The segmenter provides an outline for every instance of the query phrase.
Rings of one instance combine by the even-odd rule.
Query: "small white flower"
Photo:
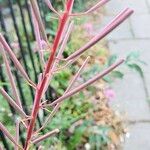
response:
[[[85,149],[88,150],[92,149],[91,148],[91,145],[88,143],[85,144]]]
[[[127,139],[128,138],[130,138],[130,133],[128,131],[126,134]]]

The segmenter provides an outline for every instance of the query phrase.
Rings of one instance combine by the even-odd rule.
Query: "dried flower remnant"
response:
[[[83,15],[89,14],[96,10],[100,7],[107,3],[110,0],[102,0],[89,9],[85,12],[81,13],[72,13],[73,3],[74,5],[74,0],[66,0],[64,12],[57,12],[52,5],[49,0],[45,0],[45,2],[49,8],[55,13],[58,18],[59,23],[57,31],[52,44],[49,43],[47,37],[44,25],[41,18],[36,0],[30,0],[31,3],[32,17],[34,24],[34,29],[36,33],[36,41],[38,45],[39,54],[41,59],[44,66],[43,71],[40,76],[40,79],[37,85],[29,78],[23,67],[7,43],[2,34],[0,34],[0,42],[1,46],[0,51],[3,56],[4,61],[6,65],[6,71],[7,69],[9,79],[13,88],[13,98],[9,96],[7,92],[2,88],[0,88],[0,92],[3,96],[18,113],[22,118],[21,122],[24,124],[28,119],[29,123],[25,125],[26,134],[26,139],[24,147],[20,147],[18,139],[19,133],[18,127],[19,129],[19,123],[16,124],[16,137],[12,136],[7,130],[1,122],[0,125],[0,130],[11,140],[16,150],[18,146],[18,149],[29,150],[32,144],[36,144],[50,137],[50,136],[59,132],[59,129],[56,129],[38,137],[35,136],[40,134],[41,129],[37,129],[37,131],[35,131],[36,122],[38,113],[40,109],[51,106],[55,106],[52,111],[50,115],[45,122],[43,128],[45,127],[47,123],[55,114],[63,101],[68,98],[72,96],[80,91],[103,77],[109,73],[125,61],[122,59],[117,62],[106,69],[100,73],[94,76],[89,80],[82,84],[72,89],[72,86],[76,81],[80,74],[86,64],[89,58],[87,55],[87,58],[77,73],[70,82],[70,86],[66,90],[63,95],[50,104],[46,104],[41,101],[44,96],[56,70],[61,71],[62,70],[57,67],[61,60],[67,63],[75,60],[83,54],[87,50],[94,45],[108,34],[113,30],[125,20],[134,12],[128,8],[124,10],[109,23],[105,28],[82,47],[69,56],[65,59],[62,58],[62,54],[67,44],[70,35],[73,28],[73,21],[71,21],[73,17]],[[28,117],[22,109],[21,101],[18,96],[16,87],[13,80],[13,76],[11,72],[10,66],[4,51],[5,50],[8,55],[13,62],[15,66],[20,72],[23,78],[35,89],[35,93],[34,102],[31,113]],[[44,46],[51,53],[47,61],[44,59],[42,51]]]

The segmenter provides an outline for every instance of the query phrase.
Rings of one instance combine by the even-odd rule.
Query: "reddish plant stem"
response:
[[[65,27],[65,25],[67,22],[70,12],[72,8],[73,2],[73,0],[68,0],[66,5],[67,7],[66,11],[63,15],[61,19],[60,17],[58,30],[56,36],[54,40],[54,43],[52,48],[52,52],[48,60],[48,61],[44,74],[43,78],[36,91],[35,99],[34,100],[34,104],[31,115],[32,119],[31,118],[30,123],[28,127],[27,136],[25,144],[24,150],[27,150],[31,139],[35,124],[38,112],[40,107],[39,108],[41,100],[43,94],[45,90],[44,91],[48,78],[48,74],[49,76],[53,63],[53,62],[55,58],[56,51],[59,45],[63,31]]]

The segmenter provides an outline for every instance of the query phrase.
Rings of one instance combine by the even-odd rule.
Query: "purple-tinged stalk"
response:
[[[88,62],[88,61],[90,57],[87,57],[87,58],[82,65],[76,74],[68,85],[68,86],[64,94],[65,95],[68,91],[69,93],[69,91],[73,86],[78,78],[85,67]],[[57,104],[53,109],[52,111],[43,124],[41,128],[37,130],[34,134],[38,133],[40,131],[44,128],[45,128],[48,123],[52,118],[53,116],[54,118],[54,116],[58,111],[58,110],[60,107],[61,103],[57,103]]]
[[[79,56],[75,58],[68,61],[68,63],[67,61],[65,65],[60,67],[61,68],[57,68],[55,71],[54,69],[54,73],[56,73],[68,67],[74,63],[78,61],[76,60],[78,60],[80,56]],[[64,59],[61,60],[66,61]]]
[[[2,95],[13,108],[19,113],[22,118],[27,118],[28,117],[25,113],[15,102],[7,93],[3,88],[0,88],[0,92]]]
[[[45,2],[50,9],[57,15],[59,20],[58,29],[51,48],[49,45],[44,27],[36,0],[31,0],[32,15],[36,36],[36,40],[38,44],[40,50],[43,50],[42,41],[45,41],[49,51],[50,51],[50,55],[46,64],[44,67],[44,70],[39,76],[38,84],[36,85],[31,81],[21,64],[16,57],[2,35],[0,33],[0,42],[15,65],[15,67],[19,70],[21,74],[27,81],[30,84],[36,89],[35,93],[34,102],[32,109],[31,115],[27,116],[21,107],[21,103],[19,104],[19,100],[16,94],[16,89],[11,72],[11,69],[5,53],[1,47],[0,52],[2,53],[11,84],[15,91],[13,91],[16,102],[9,96],[3,88],[0,88],[0,92],[2,95],[15,110],[20,114],[23,119],[21,121],[27,129],[27,135],[25,143],[23,150],[27,150],[30,148],[30,144],[36,144],[46,139],[52,135],[58,133],[58,129],[54,130],[34,139],[33,139],[38,133],[39,135],[40,130],[44,128],[58,110],[62,101],[72,96],[78,92],[85,88],[109,73],[118,66],[123,63],[124,60],[121,60],[107,68],[107,69],[93,77],[89,80],[73,89],[72,88],[77,79],[81,73],[87,62],[89,58],[86,59],[77,73],[73,78],[70,83],[68,87],[62,96],[50,104],[46,104],[43,102],[41,102],[47,89],[49,84],[53,77],[54,73],[58,70],[57,66],[60,62],[60,60],[66,61],[66,64],[71,63],[81,56],[82,53],[91,47],[104,37],[124,21],[127,17],[131,15],[133,11],[128,8],[123,11],[112,21],[98,34],[82,47],[66,59],[62,59],[62,54],[67,44],[68,39],[73,27],[73,22],[70,23],[70,18],[73,16],[91,13],[110,0],[102,0],[88,10],[84,13],[78,14],[72,14],[72,10],[74,2],[74,0],[66,0],[64,12],[60,14],[55,10],[49,0],[45,0]],[[54,106],[53,110],[45,121],[42,127],[35,132],[34,131],[36,123],[37,115],[40,109],[42,108],[46,109],[47,106]],[[19,128],[19,124],[16,125],[16,138],[12,137],[3,124],[0,124],[0,129],[18,148],[22,148],[18,144]],[[25,124],[23,123],[29,119],[29,124]],[[44,59],[42,55],[42,59]]]
[[[14,145],[14,146],[18,146],[21,150],[22,149],[20,145],[18,145],[18,142],[17,144],[15,139],[9,132],[1,122],[0,123],[0,129],[7,137]]]
[[[38,46],[38,51],[40,59],[42,66],[42,67],[45,66],[45,62],[43,53],[42,48],[43,50],[42,44],[42,40],[40,34],[39,26],[37,21],[32,7],[31,6],[31,11],[33,23],[34,28],[35,36]]]
[[[53,11],[57,16],[61,18],[61,16],[54,8],[49,0],[44,0],[47,5],[51,11]]]
[[[62,34],[58,44],[60,44],[62,41],[68,28],[68,25],[70,21],[70,14],[72,14],[73,4],[74,6],[74,0],[67,0],[66,3],[66,5],[64,5],[66,14],[67,14],[67,19],[66,20],[61,34]],[[65,14],[65,13],[64,12],[64,14]]]
[[[1,144],[0,146],[0,150],[3,150]]]
[[[14,98],[18,106],[23,110],[21,102],[17,89],[13,76],[11,70],[10,65],[7,59],[7,57],[5,51],[4,51],[2,46],[1,45],[0,43],[0,47],[2,54],[6,69],[9,79],[11,86],[13,92]]]
[[[59,129],[55,129],[49,132],[44,135],[37,138],[32,141],[33,144],[36,144],[50,137],[55,134],[59,133]]]
[[[74,85],[77,80],[85,67],[87,64],[90,58],[89,55],[85,60],[82,65],[79,69],[78,71],[73,78],[69,84],[64,94],[64,95],[69,92]]]
[[[44,24],[43,25],[42,19],[40,15],[40,12],[38,7],[37,0],[30,0],[34,13],[39,26],[41,33],[41,37],[42,35],[43,40],[47,41],[47,36],[46,36]]]
[[[101,32],[94,37],[87,43],[82,47],[67,58],[66,61],[70,61],[68,60],[73,59],[76,57],[80,55],[85,51],[92,47],[93,46],[99,41],[107,35],[118,26],[130,16],[133,12],[133,10],[128,8],[126,8],[126,9],[122,11],[119,15],[110,22]]]
[[[60,47],[59,50],[57,57],[58,58],[61,58],[63,52],[66,46],[70,35],[73,29],[74,23],[72,20],[71,23],[70,23],[66,33],[65,34],[64,38]],[[56,63],[58,63],[58,59],[56,61]]]
[[[53,106],[57,104],[58,103],[59,103],[75,94],[85,88],[90,85],[96,81],[100,79],[109,73],[125,61],[123,59],[121,60],[116,63],[112,65],[102,72],[91,79],[83,84],[68,92],[56,100],[50,104],[44,105],[47,106]]]
[[[36,120],[38,112],[40,107],[41,99],[45,91],[45,88],[49,78],[49,75],[53,74],[51,72],[51,71],[55,57],[57,49],[59,46],[64,29],[66,24],[69,17],[69,15],[72,10],[72,8],[74,0],[68,0],[66,4],[66,9],[64,13],[60,19],[60,20],[57,33],[55,37],[54,42],[52,47],[52,51],[47,63],[43,76],[42,80],[39,87],[37,88],[35,96],[34,103],[31,115],[31,120],[28,127],[27,136],[25,144],[24,150],[27,150],[31,139],[34,128],[34,127]]]
[[[35,88],[36,86],[30,79],[24,69],[21,64],[18,60],[13,52],[10,47],[7,43],[5,39],[1,33],[0,34],[0,41],[4,48],[6,50],[14,64],[16,68],[20,71],[21,75],[25,78],[27,82]],[[1,48],[0,50],[1,52]]]
[[[58,51],[58,53],[56,57],[57,59],[54,60],[51,71],[52,74],[49,75],[47,81],[49,82],[46,82],[44,91],[46,91],[47,87],[48,89],[49,83],[52,79],[53,75],[54,72],[55,74],[55,71],[58,71],[56,69],[58,63],[59,65],[60,59],[58,59],[62,57],[62,54],[64,50],[66,45],[71,32],[73,28],[74,22],[72,21],[69,26],[63,41],[62,42],[60,47]]]
[[[16,122],[16,133],[15,140],[18,145],[19,145],[19,129],[20,121],[18,119]],[[15,150],[19,150],[19,148],[16,144],[15,146]]]
[[[51,72],[55,72],[56,71],[57,63],[58,65],[60,61],[63,53],[68,41],[70,35],[73,28],[74,22],[72,21],[69,26],[64,38],[58,51],[58,53],[55,60],[54,61],[51,71]],[[52,75],[48,77],[50,78],[47,80],[51,81],[51,79]]]

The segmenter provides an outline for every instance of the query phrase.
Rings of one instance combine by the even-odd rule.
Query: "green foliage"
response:
[[[89,129],[91,130],[91,134],[90,135],[92,136],[89,136],[89,142],[92,148],[92,149],[99,150],[103,147],[110,142],[109,135],[108,137],[108,132],[109,132],[111,128],[108,126],[93,126]]]
[[[6,82],[4,82],[0,81],[0,87],[6,86],[10,85]]]
[[[51,85],[53,88],[57,90],[58,94],[60,94],[60,95],[64,93],[64,91],[67,87],[68,86],[68,82],[67,82],[69,79],[72,73],[70,69],[65,69],[64,71],[60,72],[55,75],[54,80],[52,80]]]
[[[50,124],[50,126],[48,126],[46,130],[48,130],[48,131],[57,127],[58,128],[62,131],[60,133],[57,137],[57,141],[61,142],[63,145],[62,147],[65,147],[70,150],[70,149],[74,149],[79,143],[79,138],[82,138],[83,129],[85,128],[84,125],[82,127],[76,128],[75,127],[75,131],[71,134],[69,131],[69,128],[77,121],[85,117],[89,109],[90,107],[91,109],[91,104],[87,103],[84,96],[81,92],[78,96],[77,94],[74,98],[69,99],[69,100],[64,102],[61,107],[59,111],[56,115],[52,120]],[[49,140],[44,144],[50,144],[55,145],[55,141],[52,139],[50,140]],[[83,96],[80,96],[81,95]]]
[[[128,66],[132,69],[133,69],[139,73],[142,78],[144,77],[143,71],[141,67],[139,65],[135,64],[128,64]]]
[[[102,69],[102,67],[98,64],[94,64],[90,67],[91,68],[87,70],[83,73],[82,77],[86,80],[90,79],[92,76],[98,74]]]
[[[132,69],[139,73],[139,74],[143,79],[144,77],[143,71],[141,65],[146,65],[146,63],[140,59],[140,53],[136,52],[133,52],[131,53],[127,56],[126,63],[127,66]]]
[[[112,65],[117,59],[117,55],[111,55],[108,60],[108,66]]]
[[[76,148],[77,146],[81,144],[82,140],[82,138],[85,132],[87,127],[86,128],[85,124],[82,125],[76,128],[74,133],[70,138],[68,141],[68,146],[67,144],[68,149],[72,150]]]
[[[123,79],[124,75],[121,71],[113,71],[111,75],[114,79],[115,78]]]

